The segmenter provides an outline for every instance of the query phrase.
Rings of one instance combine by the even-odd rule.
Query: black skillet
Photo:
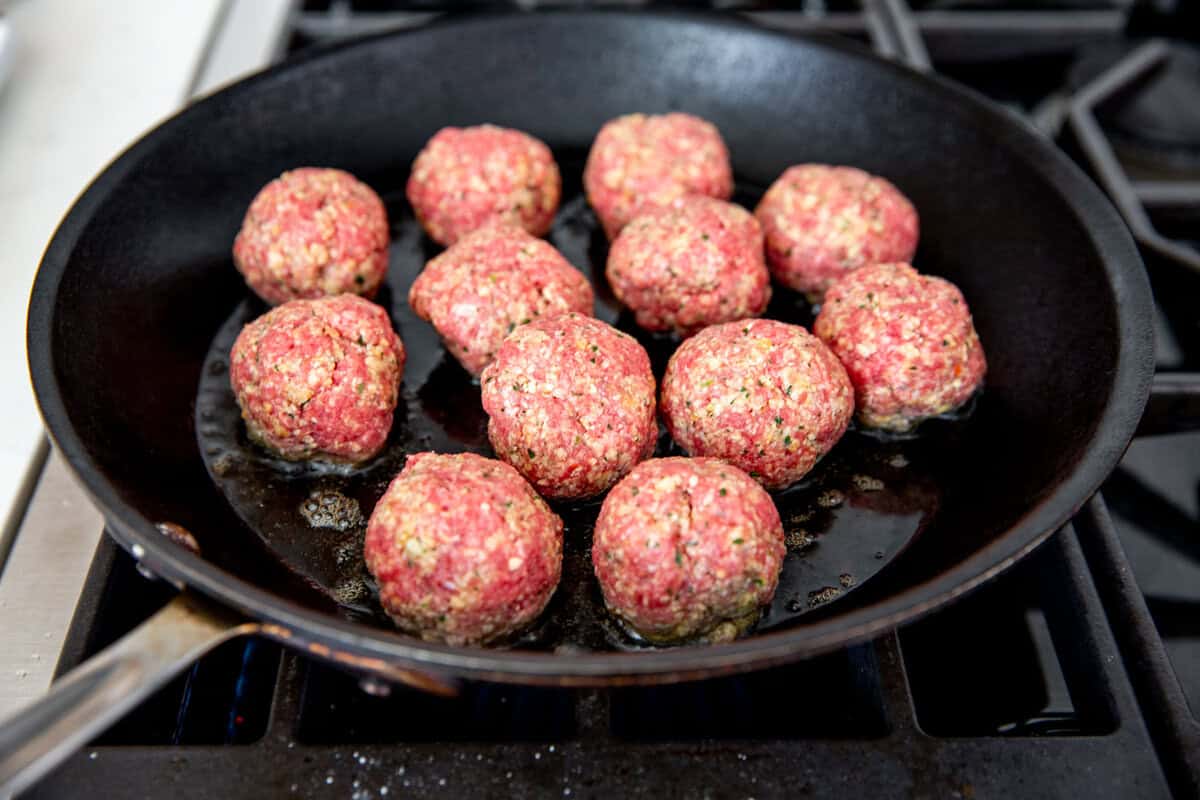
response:
[[[1073,514],[1117,463],[1142,413],[1152,369],[1149,289],[1130,236],[1101,194],[1052,146],[1008,113],[943,80],[921,76],[839,43],[775,34],[730,21],[675,14],[559,13],[470,19],[358,42],[291,61],[201,101],[145,136],[96,179],[65,219],[45,255],[32,295],[28,330],[31,373],[50,435],[105,514],[110,534],[154,573],[191,588],[106,660],[0,734],[0,782],[28,766],[18,785],[115,716],[189,658],[231,635],[260,632],[356,670],[445,690],[449,676],[566,686],[676,681],[767,666],[866,639],[969,591],[1025,555]],[[441,126],[491,122],[530,131],[554,148],[566,178],[563,209],[550,239],[593,278],[601,274],[606,245],[578,191],[582,159],[601,123],[623,112],[683,109],[714,121],[731,149],[742,202],[749,204],[788,164],[809,161],[852,164],[889,177],[922,213],[918,268],[955,280],[968,298],[991,365],[985,390],[965,419],[931,421],[915,439],[885,442],[852,431],[806,483],[778,497],[792,545],[777,599],[756,631],[731,645],[644,649],[606,620],[587,566],[588,526],[596,505],[562,509],[568,525],[564,583],[543,622],[502,649],[458,648],[425,643],[392,631],[380,617],[355,552],[358,522],[410,450],[487,449],[476,389],[405,306],[405,288],[434,249],[415,228],[402,191],[408,165],[424,141]],[[289,167],[306,164],[345,167],[374,186],[388,201],[395,237],[388,288],[378,300],[390,308],[411,355],[390,450],[359,474],[322,474],[273,462],[244,442],[226,386],[225,351],[238,325],[259,311],[231,266],[229,248],[245,208],[259,186]],[[768,315],[806,323],[812,312],[798,297],[779,291]],[[200,556],[162,535],[162,522],[188,529],[200,544]],[[598,315],[626,326],[598,282]],[[674,342],[643,339],[660,364]]]

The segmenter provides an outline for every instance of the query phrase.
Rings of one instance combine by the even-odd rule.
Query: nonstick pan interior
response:
[[[290,630],[298,639],[386,660],[506,679],[544,680],[741,668],[837,646],[925,611],[1009,564],[1069,517],[1117,462],[1140,415],[1150,376],[1149,293],[1132,242],[1114,212],[1085,178],[1037,135],[963,91],[836,45],[767,33],[745,25],[681,15],[586,13],[473,19],[356,43],[279,67],[203,101],[148,135],[108,169],[73,207],[46,253],[31,302],[28,346],[37,396],[55,441],[107,514],[113,534],[154,569]],[[922,215],[917,267],[957,282],[970,303],[990,363],[986,389],[969,418],[918,441],[883,446],[851,434],[796,497],[794,509],[808,509],[826,487],[843,490],[847,503],[806,521],[820,537],[806,564],[869,532],[863,515],[928,514],[895,537],[879,561],[872,542],[844,568],[859,586],[792,621],[786,604],[840,578],[844,565],[829,563],[809,582],[785,587],[757,635],[730,645],[629,654],[448,648],[418,643],[376,625],[349,621],[329,593],[348,599],[334,555],[299,559],[265,519],[249,523],[208,474],[197,435],[198,414],[220,409],[196,406],[200,380],[224,382],[204,366],[221,328],[257,313],[230,260],[230,244],[254,192],[285,169],[304,164],[344,167],[388,195],[397,235],[389,303],[411,353],[397,447],[475,447],[482,443],[473,390],[452,365],[442,365],[431,332],[405,317],[404,288],[426,256],[398,195],[417,150],[439,127],[487,122],[528,130],[556,150],[568,181],[578,181],[579,159],[604,121],[624,112],[685,110],[712,120],[724,135],[748,200],[790,164],[806,161],[853,164],[888,177],[910,197]],[[600,264],[587,214],[574,192],[551,237],[580,268]],[[290,524],[316,481],[280,481],[284,494],[267,509]],[[333,487],[356,497],[364,514],[398,460],[371,479]],[[202,559],[162,539],[154,524],[181,524],[200,540]],[[578,576],[587,532],[572,529],[568,576]],[[880,479],[895,492],[854,492],[854,474]],[[562,588],[563,620],[587,580]],[[578,648],[619,645],[593,628]],[[801,317],[782,292],[770,315]],[[894,450],[911,462],[904,468],[870,460]],[[329,531],[299,529],[322,544],[336,540]],[[557,633],[529,647],[568,640]],[[887,567],[867,581],[876,560]],[[670,345],[650,343],[658,358]]]
[[[387,287],[376,300],[389,309],[409,353],[395,425],[386,451],[363,467],[354,469],[290,463],[273,457],[248,440],[228,380],[229,352],[243,325],[266,309],[249,295],[217,333],[201,374],[196,410],[198,444],[209,473],[238,516],[289,569],[331,599],[349,619],[390,627],[362,558],[362,540],[369,513],[410,452],[472,450],[492,457],[477,384],[442,347],[432,326],[416,317],[407,303],[408,289],[428,258],[440,251],[422,232],[404,198],[403,186],[379,187],[388,205],[393,241]],[[927,423],[918,436],[890,440],[853,431],[803,483],[775,495],[789,544],[779,590],[758,628],[779,628],[858,589],[905,549],[935,513],[939,500],[939,472],[957,462],[960,433],[969,415]],[[566,522],[564,575],[557,595],[539,622],[511,645],[530,649],[583,651],[648,647],[625,632],[605,610],[590,562],[591,531],[601,501],[555,505]],[[608,243],[579,186],[585,152],[559,152],[555,157],[566,176],[563,208],[548,239],[586,273],[598,292],[597,315],[637,337],[651,351],[657,378],[680,339],[642,332],[614,300],[603,276]],[[812,310],[800,295],[778,290],[768,316],[810,326]],[[762,191],[743,185],[735,199],[752,209]],[[682,455],[663,429],[657,455]]]

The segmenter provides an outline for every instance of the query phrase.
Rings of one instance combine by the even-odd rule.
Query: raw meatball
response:
[[[599,132],[590,150],[583,177],[587,197],[610,239],[645,208],[670,204],[684,195],[699,194],[727,200],[733,192],[733,179],[728,150],[717,129],[705,120],[683,113],[648,115],[638,113],[619,117],[606,123]]]
[[[857,270],[832,286],[815,323],[814,332],[829,345],[844,364],[855,389],[859,420],[867,426],[902,432],[910,429],[921,419],[951,411],[966,402],[980,386],[986,371],[985,357],[968,308],[959,288],[942,278],[923,276],[907,264],[879,264]]]
[[[572,310],[591,316],[593,308],[593,291],[585,276],[573,267],[554,247],[519,228],[503,225],[490,225],[463,238],[428,263],[411,288],[408,301],[418,316],[434,325],[450,353],[471,373],[477,376],[491,360],[504,338],[517,327],[538,318],[554,316]]]
[[[774,276],[780,282],[818,302],[830,285],[847,273],[870,263],[911,260],[918,241],[918,216],[914,207],[900,191],[885,179],[851,167],[808,164],[790,167],[769,188],[755,211],[765,233],[767,262]]]
[[[520,630],[541,614],[559,582],[562,562],[562,522],[510,465],[470,453],[447,455],[426,452],[411,455],[376,506],[368,524],[364,547],[365,562],[379,587],[381,605],[399,627],[422,638],[456,645],[484,643]]]
[[[680,199],[674,206],[650,209],[626,225],[613,243],[607,262],[607,277],[617,298],[635,312],[637,324],[651,331],[673,330],[686,336],[705,326],[760,315],[771,297],[770,280],[763,256],[763,235],[756,219],[740,206],[696,194]]]
[[[845,370],[831,350],[802,327],[771,320],[749,320],[708,327],[687,341],[672,356],[663,379],[662,400],[664,421],[675,440],[691,455],[718,457],[738,466],[768,488],[780,489],[800,480],[845,432],[854,410],[852,388]]]
[[[497,454],[515,467],[546,497],[562,499],[587,497],[604,492],[642,460],[651,456],[656,444],[655,385],[647,352],[631,337],[591,317],[570,313],[519,327],[502,344],[494,360],[482,373],[482,404],[489,417],[488,435]]]
[[[562,194],[560,173],[549,148],[539,140],[522,132],[490,125],[465,128],[446,127],[437,132],[415,159],[407,186],[407,197],[418,219],[430,237],[442,245],[450,245],[469,233],[495,220],[517,226],[539,237],[549,232]]]
[[[291,170],[265,186],[252,201],[233,247],[233,261],[251,289],[269,304],[276,305],[295,299],[310,299],[347,292],[372,297],[387,273],[389,232],[385,207],[375,191],[342,170],[305,167]]]
[[[786,549],[780,517],[770,496],[740,469],[714,458],[666,458],[644,461],[616,485],[604,501],[593,534],[592,562],[609,610],[650,641],[676,641],[700,636],[728,640],[756,620],[760,609],[773,598]]]
[[[339,462],[360,462],[380,452],[391,428],[406,353],[383,308],[351,294],[334,297],[292,301],[273,309],[244,327],[232,348],[230,372],[232,387],[251,438],[288,460],[318,459]]]

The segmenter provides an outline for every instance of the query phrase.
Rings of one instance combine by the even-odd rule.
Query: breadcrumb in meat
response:
[[[688,194],[699,194],[727,200],[733,192],[733,177],[728,150],[716,127],[704,120],[689,114],[675,112],[662,115],[628,114],[610,121],[601,128],[590,150],[583,177],[586,194],[608,237],[613,239],[627,223],[647,207],[668,205]]]
[[[427,452],[411,455],[372,512],[364,543],[364,558],[379,587],[381,604],[399,628],[425,639],[457,645],[486,643],[519,631],[541,615],[559,582],[562,565],[562,521],[510,465],[471,453],[446,455]]]
[[[718,457],[741,468],[767,488],[780,489],[802,479],[844,434],[854,410],[852,386],[842,365],[828,347],[802,327],[771,320],[746,320],[708,327],[682,344],[668,362],[662,385],[662,417],[675,441],[691,455]]]
[[[625,226],[612,245],[607,262],[607,277],[617,299],[634,310],[638,324],[651,331],[673,330],[686,336],[708,325],[761,315],[771,296],[770,279],[763,255],[763,236],[756,218],[740,206],[696,194],[679,199],[673,206],[650,209]]]
[[[370,458],[382,449],[391,427],[405,360],[405,350],[383,309],[353,294],[312,300],[293,300],[272,310],[245,326],[231,350],[231,383],[250,437],[289,461],[312,459],[354,463]]]
[[[857,270],[831,287],[814,326],[814,332],[833,349],[846,368],[856,392],[859,420],[866,426],[901,432],[911,429],[919,420],[954,410],[966,402],[981,386],[987,367],[984,352],[964,297],[955,285],[938,277],[921,275],[908,264],[879,264]]]
[[[262,189],[251,203],[233,247],[233,261],[251,289],[265,301],[273,306],[292,300],[351,293],[372,297],[387,273],[389,237],[387,214],[381,199],[371,188],[342,170],[307,167],[288,171]]]
[[[776,280],[818,302],[830,285],[847,273],[870,263],[911,260],[917,246],[919,223],[917,212],[907,198],[889,181],[852,167],[805,164],[788,168],[768,189],[755,211],[765,234],[767,262]]]
[[[647,353],[636,340],[602,322],[573,312],[521,326],[505,339],[492,363],[482,372],[482,404],[489,417],[488,436],[498,456],[514,466],[543,496],[560,499],[589,497],[604,492],[638,463],[651,455],[656,445],[655,383]]]
[[[561,196],[561,176],[550,150],[543,142],[523,132],[491,125],[480,125],[466,128],[448,127],[437,132],[414,160],[406,192],[415,214],[429,236],[442,245],[451,245],[467,234],[493,222],[515,225],[536,236],[542,236],[550,230]]]
[[[640,635],[652,641],[665,642],[684,640],[712,633],[721,626],[741,627],[753,620],[774,595],[786,547],[781,520],[770,496],[742,470],[714,458],[661,458],[641,463],[615,486],[604,501],[593,534],[592,563],[608,609]]]
[[[410,289],[409,302],[416,314],[434,325],[450,353],[471,373],[477,376],[492,359],[505,337],[521,324],[570,311],[592,315],[594,298],[590,282],[551,245],[513,226],[490,225],[464,237],[427,264]]]

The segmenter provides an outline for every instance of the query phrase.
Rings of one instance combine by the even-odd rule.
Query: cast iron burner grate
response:
[[[1171,797],[1164,766],[1182,763],[1182,755],[1157,748],[1134,695],[1074,530],[1066,528],[1012,572],[952,608],[880,639],[805,662],[752,674],[673,686],[608,690],[571,690],[468,684],[459,698],[437,698],[397,686],[385,695],[369,693],[346,673],[257,641],[230,643],[203,660],[29,792],[27,797],[70,797],[99,792],[106,797],[244,798],[282,795],[374,798],[415,794],[425,797],[766,797],[1033,796]],[[132,560],[105,538],[99,550],[60,665],[65,670],[148,615],[170,595],[170,587],[138,577]],[[1076,524],[1086,538],[1095,536],[1087,513]]]

